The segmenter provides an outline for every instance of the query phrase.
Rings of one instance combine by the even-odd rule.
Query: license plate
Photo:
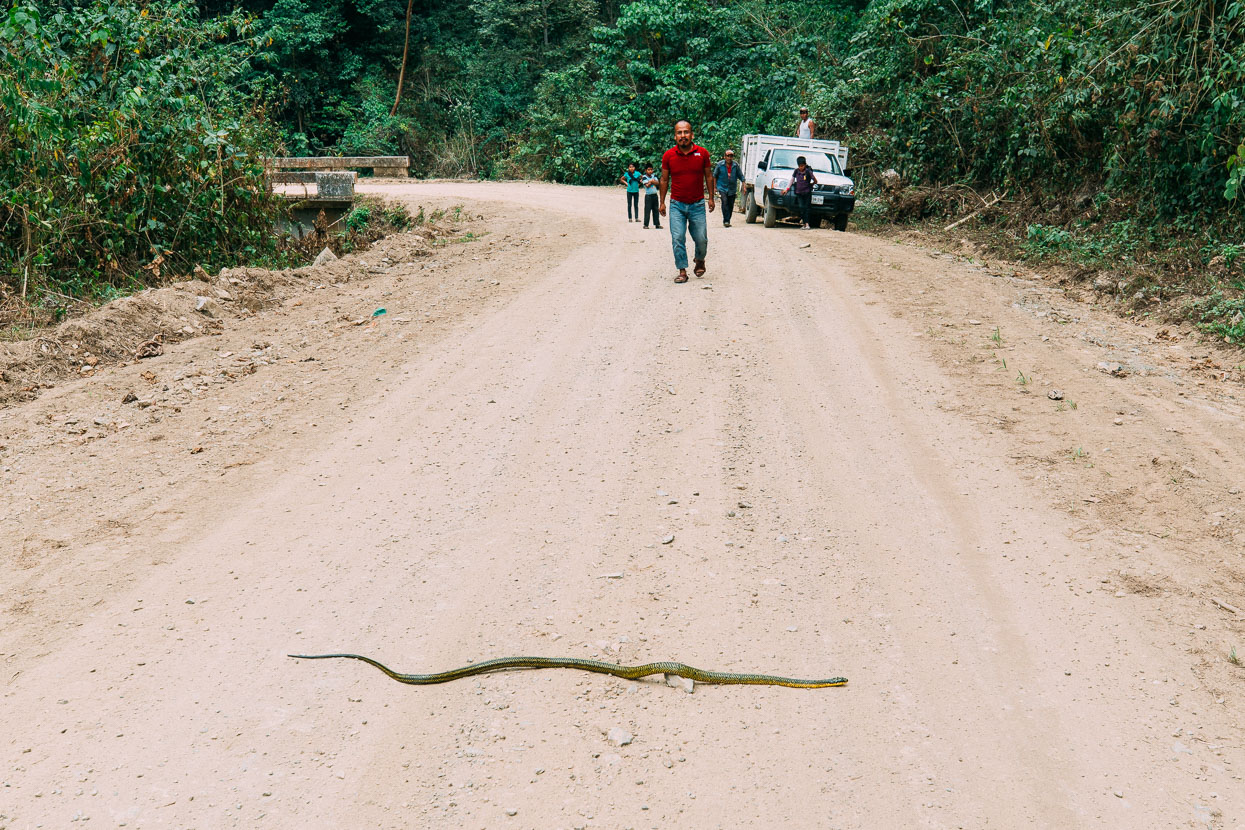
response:
[[[811,203],[815,205],[820,205],[824,203],[824,197],[821,195],[813,195]]]

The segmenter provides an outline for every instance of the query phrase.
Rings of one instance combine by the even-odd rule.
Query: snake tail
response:
[[[412,685],[432,685],[497,671],[521,669],[565,668],[591,672],[632,680],[658,674],[676,675],[703,684],[730,685],[771,685],[795,688],[821,688],[843,686],[849,681],[844,677],[821,679],[800,679],[761,674],[721,672],[704,670],[676,662],[655,662],[632,666],[626,666],[595,660],[574,658],[522,657],[497,658],[442,672],[427,674],[408,674],[396,672],[377,660],[359,654],[336,653],[332,654],[307,655],[289,654],[294,659],[350,659],[362,661],[378,669],[395,681]]]

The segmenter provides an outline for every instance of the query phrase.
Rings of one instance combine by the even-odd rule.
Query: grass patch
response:
[[[1245,343],[1245,296],[1227,297],[1222,289],[1216,291],[1210,296],[1195,304],[1197,321],[1199,328],[1222,339],[1226,342],[1238,345]],[[1240,283],[1234,286],[1237,292],[1245,293]]]

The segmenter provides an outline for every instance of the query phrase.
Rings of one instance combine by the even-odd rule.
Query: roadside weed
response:
[[[1001,345],[1002,341],[1001,333],[1000,328],[996,326],[993,332],[990,336],[990,339],[996,343],[997,345]]]
[[[1242,659],[1238,655],[1235,647],[1232,647],[1228,656],[1228,662],[1237,666],[1242,666]]]
[[[360,232],[364,230],[372,218],[371,209],[366,205],[361,205],[350,212],[345,219],[345,223],[348,229],[355,232]]]
[[[1021,370],[1016,377],[1016,383],[1023,386],[1029,384],[1030,378],[1024,375]]]

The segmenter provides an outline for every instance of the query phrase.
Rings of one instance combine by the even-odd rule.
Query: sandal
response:
[[[675,277],[674,282],[679,284],[688,282],[688,277],[686,273],[680,270],[680,273]]]
[[[702,277],[706,271],[705,260],[701,259],[702,260],[695,260],[695,265],[694,274],[698,277]]]

